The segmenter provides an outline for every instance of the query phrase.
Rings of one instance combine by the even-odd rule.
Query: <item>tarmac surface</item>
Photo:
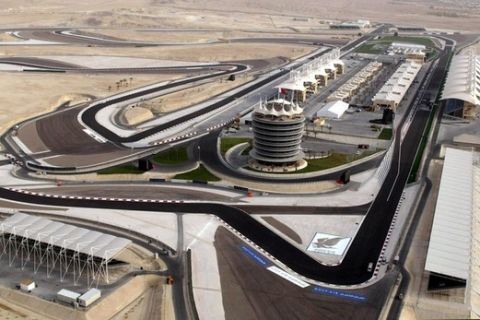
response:
[[[367,289],[345,291],[341,290],[326,290],[320,287],[311,286],[304,288],[297,286],[266,269],[272,264],[258,252],[241,241],[224,228],[220,227],[215,234],[215,246],[217,254],[225,315],[225,319],[229,320],[258,319],[357,319],[377,319],[387,296],[388,288],[392,281],[390,276],[383,281]],[[345,293],[349,295],[341,297]]]
[[[87,197],[107,197],[134,198],[153,199],[176,200],[207,201],[212,201],[231,202],[236,200],[227,196],[223,196],[215,193],[203,192],[196,190],[193,191],[188,189],[178,188],[158,187],[154,186],[126,185],[105,185],[97,186],[90,184],[84,184],[86,185],[77,186],[64,185],[54,188],[30,189],[33,191],[41,192],[45,193],[63,195],[73,195]]]
[[[251,182],[272,182],[284,184],[293,184],[331,180],[337,181],[346,170],[337,171],[325,174],[320,174],[315,176],[292,178],[287,176],[273,179],[267,176],[263,177],[249,175],[236,170],[226,165],[219,157],[217,150],[217,143],[219,131],[218,130],[201,138],[198,143],[200,147],[200,158],[201,160],[207,168],[212,168],[214,172],[219,172],[221,175],[239,179]],[[349,168],[350,174],[356,174],[377,167],[381,162],[383,157],[377,157]]]
[[[369,209],[365,218],[342,263],[334,267],[322,265],[293,246],[244,212],[229,206],[209,203],[183,203],[137,202],[117,200],[67,199],[48,197],[22,193],[4,188],[0,189],[0,197],[23,202],[65,206],[159,211],[201,213],[214,214],[234,228],[296,272],[308,278],[328,283],[345,285],[358,284],[368,280],[372,277],[373,271],[367,270],[368,264],[377,260],[404,187],[408,179],[412,165],[430,113],[422,108],[418,108],[402,144],[400,138],[404,120],[401,122],[395,134],[396,138],[395,151],[392,158],[392,164],[384,183],[380,191]],[[445,76],[447,64],[452,49],[452,44],[448,44],[446,50],[440,54],[440,61],[433,74],[428,90],[438,90]],[[422,92],[418,92],[416,96],[421,97]]]
[[[15,36],[24,40],[36,40],[74,45],[97,46],[120,47],[134,47],[157,46],[184,46],[199,45],[196,42],[188,43],[154,42],[150,41],[135,41],[108,36],[103,34],[72,29],[25,29],[16,31]],[[348,40],[340,39],[327,39],[323,37],[316,38],[296,37],[253,37],[251,38],[236,38],[227,40],[231,43],[276,43],[293,44],[317,46],[325,44],[336,45],[344,45]],[[226,42],[223,40],[209,41],[207,44],[221,44]]]
[[[210,105],[202,109],[191,113],[159,126],[153,127],[131,136],[127,137],[121,137],[98,123],[95,118],[97,112],[109,105],[130,99],[139,97],[177,86],[200,80],[238,72],[245,70],[247,66],[240,64],[224,64],[221,66],[231,68],[218,73],[205,75],[192,79],[188,79],[153,88],[137,91],[128,95],[113,99],[106,102],[99,103],[87,109],[82,115],[82,121],[90,128],[108,140],[113,144],[118,145],[122,143],[135,142],[166,129],[185,122],[196,117],[217,109],[254,90],[258,87],[268,83],[286,74],[290,70],[284,70],[236,93],[228,97]],[[78,156],[76,160],[63,156],[57,158],[53,151],[50,162],[55,166],[45,166],[41,164],[35,164],[36,170],[54,170],[61,173],[60,167],[66,162],[71,164],[65,167],[66,170],[75,170],[75,166],[83,166],[91,164],[88,157],[82,159]],[[364,36],[343,47],[342,50],[347,50],[383,31],[385,27],[382,26],[370,34]],[[46,34],[56,36],[65,36],[57,31],[50,29],[40,30],[30,29],[21,30],[28,35],[32,35]],[[107,152],[98,155],[99,160],[104,161],[111,160],[112,153],[107,148]],[[123,153],[119,153],[116,157],[122,157]],[[79,39],[91,39],[82,37]],[[93,149],[97,148],[94,145]],[[28,37],[24,35],[21,37]]]
[[[116,208],[120,209],[199,213],[213,214],[217,216],[275,257],[296,272],[306,277],[328,283],[348,285],[361,283],[371,278],[374,272],[367,269],[368,263],[377,261],[384,241],[404,187],[408,179],[418,146],[423,135],[430,112],[423,109],[418,109],[407,132],[402,144],[400,144],[403,120],[396,132],[396,144],[391,167],[387,175],[385,182],[370,208],[342,263],[338,266],[332,267],[322,265],[293,246],[244,212],[229,206],[207,203],[169,203],[135,202],[112,200],[62,199],[22,193],[6,189],[0,189],[0,197],[24,202],[39,203],[50,205],[77,206],[101,208]],[[439,88],[444,77],[451,47],[447,45],[447,51],[442,53],[439,64],[434,73],[429,88]]]

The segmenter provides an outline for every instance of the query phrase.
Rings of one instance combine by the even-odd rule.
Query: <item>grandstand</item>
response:
[[[122,251],[131,244],[130,240],[75,226],[54,221],[44,218],[21,213],[17,213],[0,223],[0,259],[8,259],[8,265],[23,268],[30,266],[36,274],[40,270],[45,270],[48,278],[54,272],[58,272],[61,281],[70,276],[75,284],[84,278],[89,286],[100,283],[109,283],[109,264],[118,262],[115,258]]]
[[[451,61],[445,85],[442,94],[442,100],[445,100],[445,113],[457,117],[467,119],[475,119],[477,115],[477,110],[480,105],[480,56],[475,55],[474,51],[467,51],[466,53],[454,56]]]

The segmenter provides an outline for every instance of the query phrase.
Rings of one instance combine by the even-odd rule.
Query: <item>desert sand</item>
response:
[[[229,43],[223,44],[182,46],[162,47],[128,48],[114,47],[82,47],[82,55],[89,56],[96,56],[100,55],[109,56],[125,56],[145,58],[152,58],[168,60],[191,61],[207,62],[218,61],[270,58],[279,56],[293,58],[304,55],[314,49],[314,47],[285,44],[280,44],[262,43],[258,44],[252,43]],[[23,46],[21,47],[0,47],[0,56],[43,56],[66,55],[78,55],[79,51],[78,47],[72,46]]]
[[[2,88],[0,95],[2,102],[0,106],[0,132],[3,132],[18,121],[51,111],[70,98],[74,98],[74,103],[84,100],[85,95],[99,97],[113,94],[118,92],[148,84],[178,77],[178,75],[170,75],[166,76],[158,75],[133,75],[132,85],[128,87],[123,87],[117,91],[115,84],[118,80],[123,79],[122,75],[93,75],[71,74],[43,74],[21,73],[20,72],[10,73],[4,72],[0,74],[0,81]],[[113,87],[109,92],[108,88],[109,86]]]
[[[4,0],[0,12],[1,25],[8,27],[17,26],[54,26],[137,28],[141,27],[154,28],[205,28],[220,27],[228,29],[255,29],[276,28],[283,23],[292,28],[303,28],[305,23],[292,17],[307,17],[311,19],[337,20],[350,19],[366,19],[410,25],[419,24],[434,28],[439,28],[478,31],[478,20],[480,13],[480,5],[472,1],[462,0],[429,1],[417,0],[346,0],[328,1],[306,0],[294,2],[281,0],[243,1],[232,0],[182,1],[137,0],[101,1],[88,0],[79,2],[72,5],[59,0],[35,1],[27,0]]]

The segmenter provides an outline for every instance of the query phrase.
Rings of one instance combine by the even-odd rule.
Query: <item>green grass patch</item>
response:
[[[197,169],[184,173],[176,175],[173,179],[189,180],[208,181],[220,181],[220,179],[207,170],[203,165],[200,165]]]
[[[433,49],[429,51],[427,51],[426,57],[427,61],[432,61],[438,58],[438,51],[434,49]]]
[[[429,48],[434,48],[435,46],[432,40],[428,38],[422,37],[413,37],[391,36],[384,36],[382,38],[364,43],[362,46],[358,47],[355,51],[356,53],[375,54],[380,54],[389,46],[394,42],[416,44],[423,45]]]
[[[155,162],[161,164],[176,164],[188,161],[188,157],[186,148],[182,147],[178,147],[176,148],[172,148],[170,149],[155,155],[152,159]]]
[[[231,148],[236,145],[247,142],[250,142],[251,140],[250,138],[234,137],[223,137],[222,139],[221,137],[220,150],[222,155],[223,155]]]
[[[434,116],[436,112],[432,110],[430,114],[425,132],[425,134],[422,138],[415,158],[414,162],[412,166],[410,175],[407,183],[411,183],[416,181],[417,176],[420,165],[423,155],[425,149],[428,141],[428,137],[433,123]]]
[[[370,155],[374,153],[374,152],[365,151],[360,155],[341,153],[332,153],[332,155],[326,158],[306,160],[308,162],[308,166],[306,168],[290,173],[305,173],[319,171],[328,169],[343,165],[365,157]]]
[[[372,42],[368,42],[359,47],[355,50],[356,53],[371,54],[379,54],[383,52],[383,49],[377,47],[377,43]]]
[[[429,117],[426,128],[425,133],[422,138],[413,163],[409,177],[407,183],[412,183],[416,181],[423,154],[427,145],[428,139],[433,123],[436,112],[440,102],[440,98],[442,93],[442,89],[440,90],[437,95],[435,105],[431,111]],[[444,72],[442,76],[443,78],[441,88],[444,86],[446,79],[446,73],[449,68],[453,54],[450,53]]]
[[[329,157],[320,159],[316,159],[306,160],[308,162],[308,166],[306,168],[296,171],[291,172],[279,173],[280,174],[294,174],[314,172],[332,168],[346,164],[373,154],[375,151],[365,151],[360,155],[341,153],[333,153]],[[254,171],[258,171],[250,168],[245,168]]]
[[[422,45],[433,48],[435,46],[433,42],[430,38],[422,37],[413,37],[393,36],[385,36],[376,41],[376,42],[385,43],[390,43],[394,42],[407,43]]]
[[[104,169],[98,171],[98,174],[141,174],[145,172],[146,171],[141,170],[137,167],[131,164],[125,164],[127,165],[123,165]]]
[[[385,140],[391,140],[393,132],[391,128],[383,128],[378,138],[378,139]]]

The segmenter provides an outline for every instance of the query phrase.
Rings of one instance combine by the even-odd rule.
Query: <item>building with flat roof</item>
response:
[[[387,82],[382,87],[372,99],[372,107],[375,111],[379,108],[385,108],[393,110],[395,112],[398,106],[404,97],[421,68],[421,65],[415,62],[410,61],[401,64]]]
[[[472,49],[465,53],[457,55],[453,57],[448,72],[441,99],[445,101],[445,113],[456,117],[468,119],[476,119],[478,112],[478,108],[480,105],[480,56],[476,55]]]
[[[100,289],[92,288],[80,296],[78,297],[78,301],[79,305],[83,307],[87,307],[89,306],[96,301],[101,298],[101,293]]]
[[[74,305],[76,302],[77,304],[77,300],[81,295],[81,294],[70,290],[64,289],[60,289],[62,290],[58,291],[56,296],[58,301],[59,301]]]
[[[382,63],[374,61],[368,64],[335,91],[327,97],[327,101],[334,101],[341,100],[347,102],[369,81],[380,71],[382,67]]]
[[[393,42],[389,48],[388,51],[389,54],[395,54],[404,56],[407,61],[413,61],[422,64],[426,61],[426,46],[424,45],[410,43],[402,42]]]

